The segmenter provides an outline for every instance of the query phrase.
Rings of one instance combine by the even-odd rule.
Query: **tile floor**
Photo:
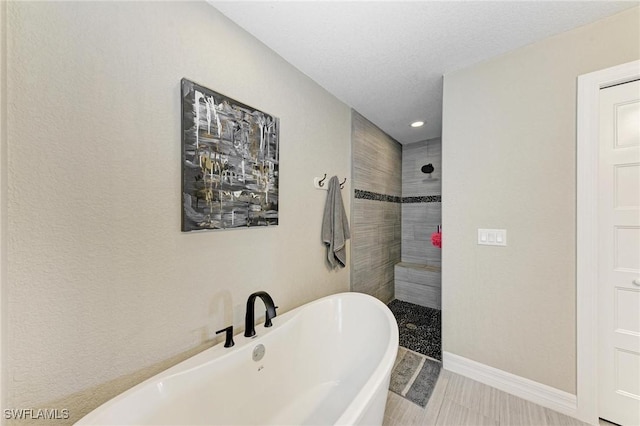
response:
[[[392,392],[388,393],[384,422],[383,426],[428,425],[469,426],[499,425],[506,426],[583,426],[587,424],[573,418],[532,403],[460,375],[448,371],[442,370],[430,399],[424,409]]]
[[[423,408],[390,391],[389,390],[383,426],[427,425],[450,426],[482,426],[487,425],[498,426],[586,426],[587,424],[573,418],[522,399],[452,372],[442,370],[427,405]],[[388,305],[396,318],[399,328],[401,345],[415,351],[439,360],[441,359],[440,311],[400,301],[394,300]],[[600,419],[600,426],[618,426]]]
[[[437,360],[441,360],[441,311],[437,309],[429,308],[398,300],[394,300],[387,304],[397,321],[399,330],[399,345]]]

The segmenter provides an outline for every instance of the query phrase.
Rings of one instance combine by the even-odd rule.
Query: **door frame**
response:
[[[597,221],[599,117],[600,89],[640,79],[640,59],[610,68],[578,76],[577,105],[577,179],[576,278],[576,309],[577,321],[576,338],[577,347],[576,352],[577,360],[576,367],[577,415],[580,420],[594,425],[598,425],[598,369],[597,354],[598,332],[597,266],[598,254],[598,234]]]

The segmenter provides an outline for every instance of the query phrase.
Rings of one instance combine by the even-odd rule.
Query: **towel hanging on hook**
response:
[[[328,185],[328,191],[323,216],[321,232],[322,241],[327,247],[327,260],[332,269],[338,267],[345,267],[346,263],[346,240],[350,238],[350,232],[347,218],[342,199],[341,193],[338,188],[340,183],[337,177],[333,176],[329,181]]]

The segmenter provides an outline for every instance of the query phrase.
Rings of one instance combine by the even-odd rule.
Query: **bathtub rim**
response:
[[[388,344],[379,363],[369,379],[364,384],[356,396],[338,419],[335,424],[340,425],[350,425],[359,424],[360,420],[375,401],[376,394],[382,391],[385,395],[383,403],[386,403],[386,395],[388,390],[391,373],[397,355],[399,343],[399,330],[394,315],[386,305],[378,299],[365,293],[351,292],[339,293],[333,296],[345,294],[357,294],[372,299],[373,304],[379,304],[387,319],[390,325],[390,332]]]
[[[157,384],[162,381],[168,380],[175,376],[186,374],[207,364],[219,361],[232,356],[237,356],[238,351],[251,350],[260,339],[278,330],[289,322],[302,313],[305,308],[325,302],[330,299],[340,299],[345,298],[366,299],[378,307],[389,322],[389,336],[387,336],[387,346],[374,370],[355,396],[334,424],[357,424],[359,419],[362,418],[382,386],[387,390],[392,367],[396,358],[399,339],[399,334],[395,318],[387,306],[378,299],[370,295],[363,293],[347,291],[328,295],[311,301],[296,307],[278,316],[272,320],[274,326],[269,328],[260,327],[258,335],[251,337],[245,337],[242,330],[233,336],[236,343],[233,348],[225,348],[222,341],[136,384],[101,404],[80,418],[74,425],[91,425],[100,420],[100,416],[116,406],[124,400]]]

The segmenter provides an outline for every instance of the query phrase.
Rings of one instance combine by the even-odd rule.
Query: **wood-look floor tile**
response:
[[[457,374],[452,374],[447,389],[446,398],[481,414],[497,421],[500,419],[500,402],[506,394],[494,388],[468,378]]]
[[[384,426],[435,425],[476,426],[489,425],[512,426],[588,426],[579,420],[551,410],[446,370],[442,370],[427,406],[423,408],[392,392],[388,392],[387,403],[384,420]],[[605,422],[601,422],[601,426],[612,426]]]
[[[385,414],[383,421],[383,426],[402,426],[398,423],[397,423],[393,417],[388,416]]]
[[[548,424],[554,426],[589,426],[588,424],[574,418],[555,411],[549,409],[545,409],[545,412],[547,419]]]
[[[545,411],[547,410],[543,407],[510,394],[504,393],[500,403],[500,424],[507,426],[545,426],[549,425]]]
[[[401,415],[404,408],[404,404],[405,400],[401,397],[393,392],[389,391],[388,393],[386,407],[385,412],[385,416],[392,418],[390,419],[395,419]]]
[[[396,425],[420,425],[424,424],[425,410],[421,407],[392,392],[389,392],[385,414],[385,426]]]
[[[430,398],[425,408],[424,425],[434,425],[438,417],[442,404],[444,400],[451,374],[451,373],[445,370],[441,370],[440,374]]]
[[[425,410],[421,407],[409,401],[404,400],[406,401],[405,407],[405,411],[403,416],[399,418],[403,425],[414,425],[419,426],[424,424]]]
[[[497,420],[484,416],[477,412],[450,400],[445,399],[441,406],[437,420],[435,424],[438,426],[498,426],[499,424]]]

